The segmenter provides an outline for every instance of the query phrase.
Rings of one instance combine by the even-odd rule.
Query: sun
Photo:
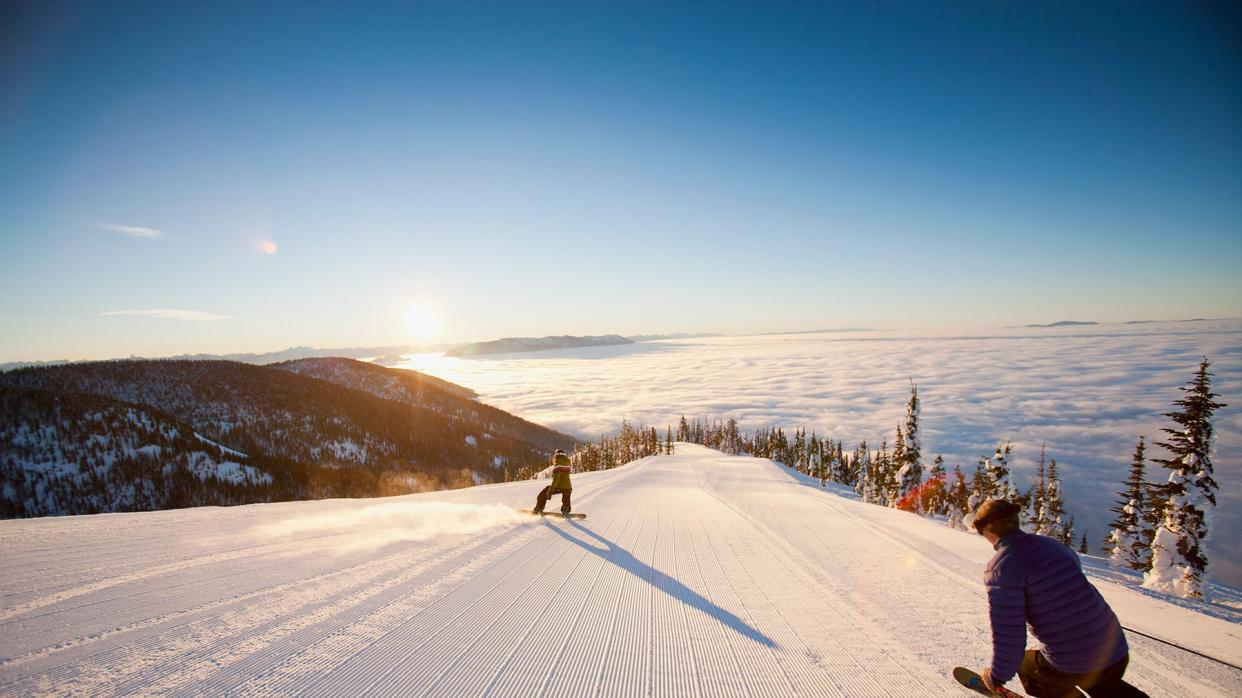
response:
[[[420,340],[426,340],[435,336],[441,327],[442,321],[442,315],[439,307],[433,304],[425,303],[416,303],[408,307],[405,317],[406,327],[410,334]]]

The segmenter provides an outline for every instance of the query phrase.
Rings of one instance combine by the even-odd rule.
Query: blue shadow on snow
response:
[[[769,648],[776,647],[776,643],[732,613],[718,606],[667,574],[637,559],[628,551],[573,520],[568,521],[571,526],[602,543],[607,549],[600,549],[568,533],[545,519],[544,525],[562,537],[589,552],[608,561],[646,581],[654,587],[674,598],[714,618],[742,636]]]

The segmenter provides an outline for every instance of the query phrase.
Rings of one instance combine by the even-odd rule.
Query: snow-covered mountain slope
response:
[[[615,470],[575,475],[574,505],[586,521],[545,520],[518,514],[513,507],[531,505],[540,482],[511,483],[385,499],[318,501],[0,522],[0,693],[373,695],[968,696],[948,675],[955,663],[981,667],[990,653],[981,569],[992,553],[984,540],[916,516],[859,502],[807,484],[769,462],[680,444],[677,455],[649,458]],[[1242,666],[1242,627],[1232,591],[1204,612],[1178,606],[1103,574],[1094,580],[1127,626]],[[1242,672],[1131,633],[1131,680],[1154,696],[1242,695]]]
[[[313,358],[266,366],[220,361],[113,361],[16,370],[0,374],[0,518],[160,509],[182,506],[407,493],[507,480],[512,473],[540,468],[555,448],[571,449],[576,440],[475,400],[473,392],[437,378],[341,358]]]

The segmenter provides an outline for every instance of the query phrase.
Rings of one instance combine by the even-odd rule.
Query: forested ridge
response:
[[[574,439],[473,400],[473,391],[417,372],[388,369],[348,359],[320,358],[257,366],[225,361],[144,360],[103,362],[20,369],[0,374],[0,516],[13,517],[159,509],[179,506],[397,494],[503,481],[506,472],[543,462],[552,449],[573,447]]]

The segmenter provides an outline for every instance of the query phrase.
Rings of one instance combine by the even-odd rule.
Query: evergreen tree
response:
[[[897,496],[892,505],[905,510],[920,513],[924,511],[919,489],[922,483],[922,468],[918,461],[917,451],[911,451],[908,431],[904,435],[900,424],[897,430],[898,443],[895,450],[894,463],[897,469],[895,476],[896,480]],[[917,431],[917,416],[914,427]],[[910,423],[908,414],[907,425]]]
[[[1123,491],[1118,493],[1119,499],[1111,510],[1117,515],[1111,525],[1110,532],[1105,541],[1105,548],[1110,554],[1110,566],[1121,567],[1144,572],[1149,568],[1150,552],[1142,534],[1142,515],[1146,506],[1147,484],[1144,479],[1145,455],[1144,437],[1140,436],[1133,455],[1130,472]]]
[[[904,433],[901,424],[898,424],[896,428],[894,447],[892,454],[892,462],[895,469],[900,469],[905,461],[905,450],[906,452]]]
[[[987,472],[990,485],[990,490],[985,497],[997,498],[1014,501],[1016,497],[1016,492],[1010,484],[1010,475],[1009,460],[1012,450],[1012,442],[1007,442],[1002,445],[998,445],[995,452],[991,458],[985,458],[981,460]]]
[[[947,514],[948,495],[946,481],[946,473],[941,455],[937,455],[930,470],[927,485],[921,490],[921,506],[923,512],[938,516],[943,516]]]
[[[1145,500],[1140,513],[1140,531],[1138,544],[1143,553],[1144,571],[1150,569],[1151,564],[1152,546],[1156,533],[1164,519],[1164,512],[1166,500],[1162,486],[1156,483],[1144,482],[1144,494]]]
[[[923,478],[923,464],[921,458],[921,435],[919,425],[921,406],[918,396],[917,387],[911,379],[911,392],[907,404],[905,427],[904,464],[910,468],[906,479],[910,485],[906,492],[914,491],[921,485]],[[918,501],[918,511],[922,514],[925,510],[921,496]]]
[[[843,441],[838,441],[836,449],[836,458],[837,475],[834,479],[838,482],[851,487],[855,484],[856,480],[854,476],[855,465],[851,456],[846,455],[843,451]]]
[[[971,495],[967,486],[966,481],[960,465],[955,466],[952,482],[948,489],[948,495],[946,504],[947,514],[947,525],[954,529],[967,530],[965,516],[969,506],[969,499]]]
[[[730,416],[725,426],[723,450],[728,453],[732,453],[736,454],[742,452],[742,439],[736,419]]]
[[[854,488],[864,502],[872,502],[874,490],[868,449],[864,440],[855,451],[852,466],[852,471],[854,479]]]
[[[1043,533],[1045,526],[1044,518],[1047,507],[1046,456],[1046,441],[1041,446],[1037,475],[1033,487],[1029,501],[1026,516],[1029,528],[1037,533]]]
[[[971,483],[970,494],[967,502],[966,513],[972,513],[987,499],[991,496],[991,482],[985,470],[983,460],[977,464]]]
[[[826,478],[824,470],[822,451],[822,445],[813,431],[808,444],[809,455],[808,460],[808,474],[820,480],[821,487],[826,486]]]
[[[1061,494],[1061,485],[1057,470],[1057,464],[1055,459],[1051,459],[1048,464],[1048,480],[1045,505],[1042,517],[1044,524],[1039,533],[1055,539],[1065,541],[1069,529],[1065,520],[1064,505]]]
[[[897,482],[886,438],[882,443],[882,447],[876,458],[872,469],[875,474],[876,495],[878,503],[884,506],[891,506],[895,504],[897,492]]]
[[[1152,542],[1151,568],[1143,579],[1145,587],[1189,598],[1201,598],[1208,565],[1205,542],[1209,532],[1207,518],[1209,507],[1215,506],[1217,485],[1213,478],[1212,447],[1213,428],[1212,419],[1215,410],[1227,406],[1213,400],[1219,396],[1211,391],[1210,363],[1205,356],[1190,383],[1180,389],[1185,395],[1174,403],[1178,410],[1164,414],[1176,424],[1176,428],[1163,428],[1169,440],[1158,444],[1171,454],[1167,459],[1152,459],[1170,470],[1167,484],[1163,487],[1164,517]]]
[[[1089,552],[1087,537],[1085,531],[1084,531],[1081,536],[1078,552],[1082,554],[1088,554]]]

